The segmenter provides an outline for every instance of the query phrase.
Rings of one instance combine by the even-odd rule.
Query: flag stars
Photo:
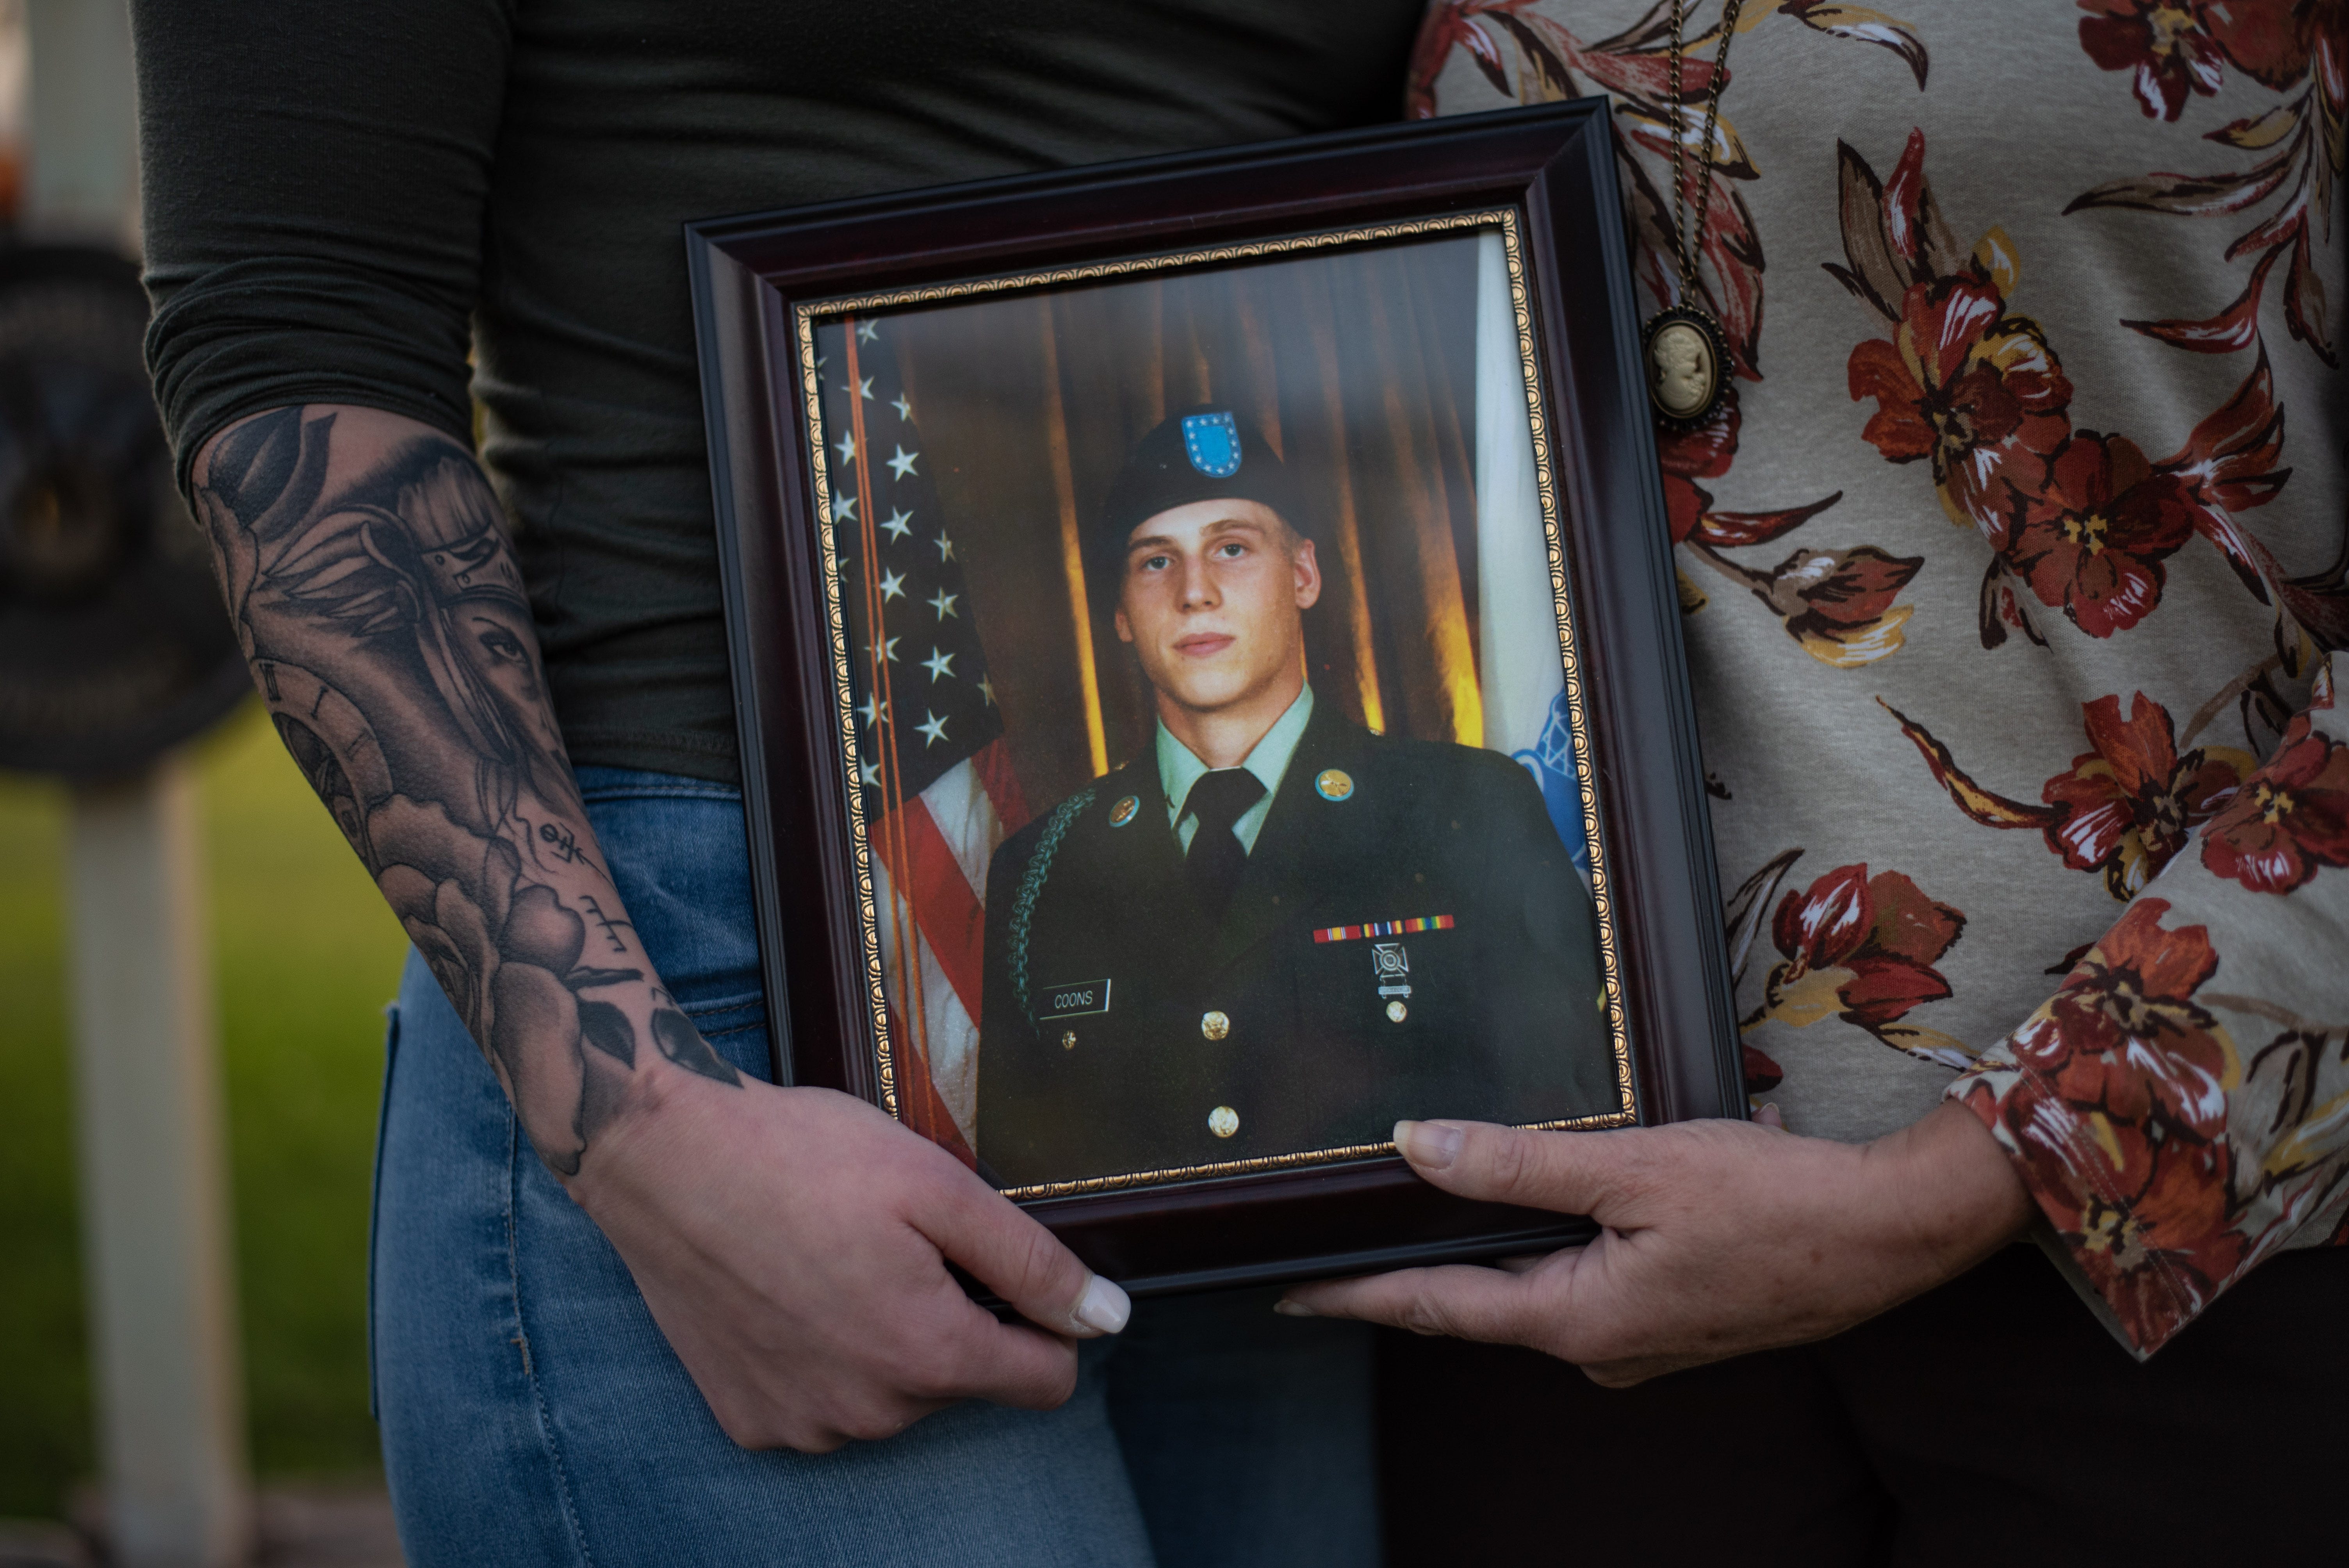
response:
[[[836,518],[843,522],[854,522],[857,521],[857,500],[855,496],[835,491],[833,497],[833,506]]]
[[[885,573],[879,584],[885,602],[898,597],[905,596],[904,575],[893,572]]]
[[[877,788],[880,782],[878,764],[871,761],[859,761],[858,773],[861,785],[867,788]]]
[[[955,655],[943,652],[935,646],[929,658],[922,662],[924,667],[927,669],[934,683],[940,678],[952,678],[952,665]]]
[[[914,473],[919,452],[907,453],[900,444],[895,449],[895,454],[888,461],[888,465],[893,470],[894,477],[901,480]]]
[[[877,324],[870,320],[857,322],[856,330],[857,341],[869,343],[874,340],[877,333]]]
[[[869,693],[866,700],[858,710],[869,727],[886,720],[888,715],[888,704],[881,701]]]
[[[843,465],[854,462],[855,459],[856,448],[854,432],[845,432],[841,439],[835,446],[840,454],[840,459]]]
[[[893,515],[879,525],[895,539],[904,539],[910,534],[911,514],[900,508],[893,510]]]
[[[903,393],[889,405],[896,410],[902,421],[910,422],[913,415],[909,399]]]
[[[943,531],[933,542],[938,550],[941,562],[952,559],[954,555],[954,547],[949,537]]]
[[[891,636],[884,644],[881,650],[881,657],[887,662],[896,662],[895,645],[899,638]]]
[[[982,675],[978,683],[978,688],[985,701],[990,706],[994,705],[996,700],[989,677]]]
[[[872,387],[874,377],[867,376],[859,380],[857,390],[861,399],[869,400],[874,397]]]
[[[939,620],[949,618],[959,618],[956,606],[959,595],[948,593],[942,590],[927,602]]]
[[[946,731],[947,720],[926,709],[926,722],[916,727],[926,738],[926,747],[944,742],[947,738]]]

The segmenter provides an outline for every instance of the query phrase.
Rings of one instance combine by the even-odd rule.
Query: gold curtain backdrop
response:
[[[930,308],[883,315],[880,346],[895,354],[968,593],[1019,786],[1039,810],[1149,746],[1154,717],[1145,684],[1111,621],[1114,604],[1088,600],[1077,546],[1133,444],[1171,410],[1206,402],[1256,426],[1317,501],[1324,593],[1306,620],[1307,655],[1316,693],[1371,729],[1480,746],[1485,738],[1477,672],[1474,397],[1478,242],[1474,234]]]

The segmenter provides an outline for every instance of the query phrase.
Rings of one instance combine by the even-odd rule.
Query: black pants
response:
[[[1472,1563],[1856,1565],[2349,1563],[2349,1247],[2286,1253],[2263,1264],[2150,1361],[2140,1366],[2113,1341],[2036,1249],[2015,1246],[1953,1283],[1828,1342],[1695,1368],[1621,1391],[1598,1387],[1573,1367],[1530,1352],[1383,1333],[1381,1354],[1381,1465],[1391,1568]]]

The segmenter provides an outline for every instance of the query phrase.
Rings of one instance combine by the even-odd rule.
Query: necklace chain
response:
[[[1681,278],[1682,304],[1692,302],[1698,290],[1698,263],[1712,191],[1713,152],[1728,53],[1736,31],[1742,0],[1726,0],[1721,27],[1722,36],[1711,69],[1698,170],[1699,187],[1693,232],[1687,223],[1686,180],[1684,175],[1683,50],[1686,0],[1672,0],[1669,57],[1672,118],[1673,240]]]

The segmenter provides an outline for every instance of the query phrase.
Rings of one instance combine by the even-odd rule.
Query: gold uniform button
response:
[[[1341,769],[1330,769],[1320,772],[1315,780],[1317,791],[1326,799],[1333,802],[1341,801],[1349,798],[1354,790],[1354,783],[1350,775]]]
[[[1072,1050],[1077,1043],[1077,1036],[1073,1030],[1066,1030],[1061,1037],[1061,1043],[1064,1050]]]
[[[1204,1037],[1211,1041],[1222,1041],[1230,1033],[1231,1022],[1227,1015],[1219,1010],[1211,1010],[1204,1015],[1201,1021],[1201,1027]]]
[[[1395,999],[1389,1002],[1386,1008],[1386,1013],[1391,1021],[1397,1024],[1404,1022],[1408,1016],[1408,1009],[1404,1002],[1400,999]],[[1073,1042],[1072,1035],[1069,1039],[1069,1044]]]
[[[1232,1108],[1226,1106],[1217,1106],[1209,1114],[1207,1119],[1209,1129],[1213,1135],[1220,1139],[1227,1139],[1235,1135],[1240,1123],[1237,1114]]]

